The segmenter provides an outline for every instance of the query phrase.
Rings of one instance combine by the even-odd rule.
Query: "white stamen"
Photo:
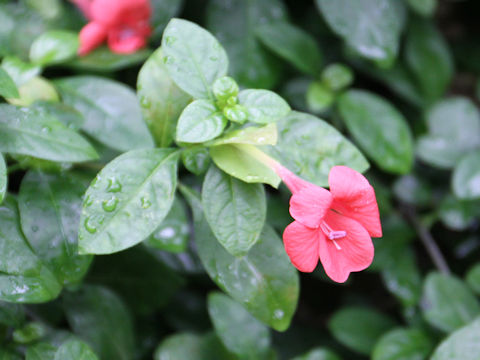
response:
[[[342,250],[342,249],[335,240],[331,239],[337,249],[338,250]]]

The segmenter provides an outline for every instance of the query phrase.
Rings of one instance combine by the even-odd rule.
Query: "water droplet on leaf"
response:
[[[114,196],[113,195],[110,199],[103,201],[102,206],[103,210],[107,212],[111,212],[115,210],[118,203],[118,198],[117,198]]]
[[[92,234],[94,234],[97,230],[97,229],[92,220],[90,217],[87,217],[84,222],[84,226],[87,231]]]
[[[111,178],[109,179],[108,180],[107,191],[113,193],[119,192],[122,190],[122,186],[119,181],[115,178]]]
[[[141,205],[143,209],[147,209],[148,208],[152,205],[148,198],[146,197],[142,197],[141,200]]]

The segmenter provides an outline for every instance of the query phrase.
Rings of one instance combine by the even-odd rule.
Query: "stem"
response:
[[[18,164],[20,163],[15,163],[17,164],[12,165],[7,168],[7,174],[10,174],[18,170],[21,170],[22,169],[22,165]]]
[[[417,234],[433,262],[439,271],[444,274],[450,274],[450,270],[448,265],[435,240],[431,234],[429,230],[418,218],[416,211],[410,206],[405,206],[403,213],[416,230]]]

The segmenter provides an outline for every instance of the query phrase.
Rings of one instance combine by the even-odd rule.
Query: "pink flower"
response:
[[[290,214],[296,220],[284,230],[283,238],[286,251],[294,266],[302,272],[311,272],[316,268],[319,258],[327,275],[336,282],[342,283],[346,281],[350,273],[363,270],[371,264],[374,256],[374,249],[371,237],[382,237],[382,230],[374,190],[365,177],[356,171],[344,166],[334,166],[329,173],[329,181],[330,191],[308,182],[298,177],[287,169],[277,163],[275,169],[292,193],[290,204]]]
[[[106,41],[111,50],[116,53],[126,54],[135,52],[146,45],[148,36],[151,34],[151,28],[149,23],[151,14],[151,8],[149,0],[72,0],[83,12],[90,21],[80,32],[80,45],[78,53],[81,55],[86,55]]]

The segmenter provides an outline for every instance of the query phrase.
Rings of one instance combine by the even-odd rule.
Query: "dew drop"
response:
[[[276,309],[274,312],[274,318],[277,319],[282,319],[284,316],[284,311],[280,309]]]
[[[163,63],[166,64],[171,64],[175,61],[174,60],[171,56],[164,56],[163,59]]]
[[[172,45],[176,40],[176,38],[172,36],[167,36],[165,39],[166,45]]]
[[[147,209],[148,208],[152,205],[150,201],[147,197],[142,197],[141,200],[141,205],[143,209]]]
[[[84,206],[87,207],[91,206],[93,204],[93,200],[90,195],[87,195],[84,200]]]
[[[102,206],[103,210],[107,212],[111,212],[115,210],[117,206],[118,202],[118,198],[117,198],[114,196],[111,197],[111,198],[102,202]]]
[[[47,126],[43,126],[45,127],[42,127],[41,132],[44,133],[49,133],[51,132],[51,128]]]
[[[33,232],[37,232],[39,229],[40,228],[36,225],[33,225],[31,228],[31,229]]]
[[[84,226],[87,231],[92,234],[94,234],[97,230],[96,226],[93,223],[92,219],[89,217],[87,217],[84,222]]]
[[[208,58],[212,61],[217,61],[218,59],[219,58],[215,56],[211,56]]]
[[[122,186],[119,181],[115,178],[109,178],[108,180],[107,191],[113,193],[119,192],[122,190]]]

